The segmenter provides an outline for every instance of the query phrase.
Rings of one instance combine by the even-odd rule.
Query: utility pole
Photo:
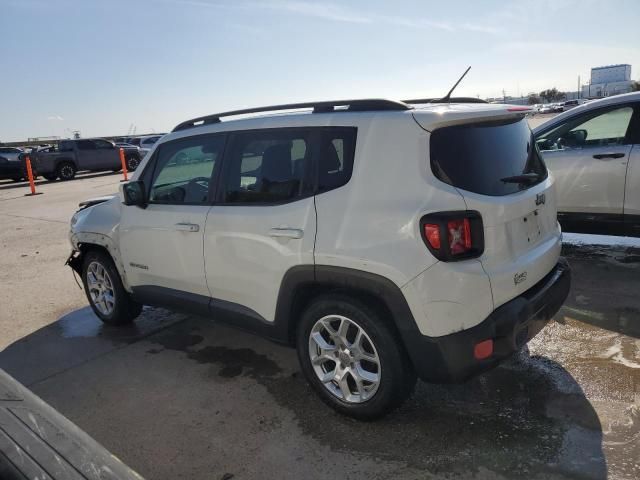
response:
[[[581,97],[581,88],[580,75],[578,75],[578,89],[577,91],[578,95],[577,96],[579,100]]]
[[[502,89],[503,99],[503,104],[506,104],[506,93],[504,88]]]

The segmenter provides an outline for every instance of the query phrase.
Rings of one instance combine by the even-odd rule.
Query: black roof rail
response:
[[[441,103],[489,103],[486,101],[478,98],[472,97],[451,97],[453,98],[445,99],[434,98],[426,99],[416,99],[404,100],[401,102],[408,104],[418,104]]]
[[[356,99],[354,100],[324,101],[287,104],[252,108],[223,112],[200,117],[185,121],[176,126],[171,132],[174,132],[198,126],[221,122],[221,118],[225,117],[264,112],[304,109],[313,109],[313,113],[323,113],[337,111],[356,111],[360,112],[365,111],[402,111],[414,108],[402,102],[384,99]]]

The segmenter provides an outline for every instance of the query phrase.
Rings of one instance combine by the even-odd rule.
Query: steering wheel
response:
[[[209,187],[209,177],[196,177],[191,179],[184,187],[185,192],[184,201],[205,201]]]
[[[210,180],[210,178],[208,177],[197,177],[190,179],[188,183],[190,185],[195,184],[203,187],[208,188]]]

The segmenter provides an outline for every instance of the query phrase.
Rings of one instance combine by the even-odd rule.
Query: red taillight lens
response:
[[[448,241],[451,254],[456,255],[463,254],[471,250],[472,246],[471,232],[470,223],[468,218],[453,220],[447,222]]]
[[[481,256],[484,250],[484,232],[482,218],[479,212],[467,210],[461,211],[448,211],[431,213],[423,216],[420,220],[420,233],[426,246],[435,258],[443,262],[460,261]]]
[[[431,247],[437,250],[441,248],[440,230],[439,225],[435,224],[425,224],[424,226],[425,232],[425,236]]]

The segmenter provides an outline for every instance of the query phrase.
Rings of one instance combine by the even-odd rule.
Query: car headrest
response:
[[[281,143],[267,148],[264,152],[262,158],[262,165],[261,169],[263,181],[276,182],[282,182],[292,180],[291,146],[285,143]]]
[[[320,164],[322,169],[321,173],[327,173],[335,171],[340,169],[341,165],[337,151],[333,143],[329,142],[325,144],[323,149],[321,153],[322,154]]]

